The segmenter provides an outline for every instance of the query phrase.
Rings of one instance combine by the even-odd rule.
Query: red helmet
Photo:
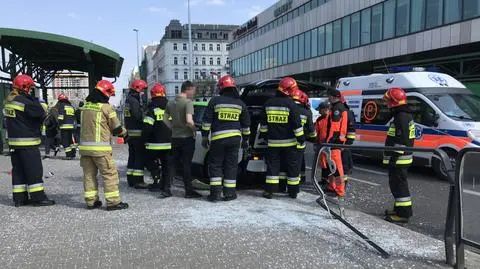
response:
[[[97,84],[95,88],[96,89],[100,91],[103,94],[108,97],[115,96],[115,89],[113,85],[110,81],[106,80],[100,80]]]
[[[217,89],[220,91],[226,88],[236,88],[236,85],[234,79],[229,75],[227,75],[220,78],[217,84]]]
[[[30,92],[35,86],[35,84],[31,76],[27,75],[19,75],[15,77],[13,81],[13,88],[20,90],[26,93],[30,93]]]
[[[57,98],[58,101],[64,100],[68,100],[68,98],[64,93],[60,93],[58,97]]]
[[[132,82],[130,88],[138,92],[140,92],[145,89],[148,88],[147,83],[143,80],[136,80]]]
[[[303,92],[299,89],[298,88],[294,88],[291,92],[290,90],[290,95],[294,101],[296,101],[300,103],[301,103],[302,96]]]
[[[277,90],[288,96],[296,89],[300,90],[299,89],[297,83],[294,78],[288,77],[284,77],[280,82]]]
[[[153,87],[151,89],[151,96],[152,98],[157,97],[164,97],[166,96],[166,92],[165,88],[162,84],[158,83],[155,83]]]
[[[405,92],[402,88],[390,88],[385,94],[383,98],[385,100],[386,100],[389,107],[395,107],[408,104],[407,103],[407,98]]]

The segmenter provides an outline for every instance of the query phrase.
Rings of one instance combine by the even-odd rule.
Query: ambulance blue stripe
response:
[[[466,131],[458,130],[438,129],[438,130],[430,128],[424,128],[422,131],[423,134],[436,135],[448,135],[456,137],[468,137],[468,135]],[[388,126],[384,125],[372,125],[356,124],[356,128],[360,130],[382,131],[386,131],[388,130]]]

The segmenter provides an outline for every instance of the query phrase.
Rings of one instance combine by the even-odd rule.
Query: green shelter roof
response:
[[[65,36],[48,33],[18,29],[4,28],[0,28],[0,45],[36,65],[46,70],[72,70],[88,72],[92,63],[95,67],[95,74],[106,77],[119,77],[124,59],[118,53],[93,43]]]

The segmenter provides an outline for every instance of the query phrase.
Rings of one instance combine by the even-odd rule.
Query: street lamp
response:
[[[134,32],[136,32],[136,48],[137,60],[137,64],[138,68],[140,68],[139,53],[139,43],[138,34],[139,30],[137,29],[133,29]]]
[[[189,33],[188,31],[189,39],[189,66],[190,80],[192,80],[194,79],[193,74],[193,54],[192,35],[191,26],[190,7],[190,0],[188,0],[188,15]]]

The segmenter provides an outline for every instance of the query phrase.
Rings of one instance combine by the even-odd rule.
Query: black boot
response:
[[[222,186],[210,186],[210,195],[207,197],[208,201],[212,202],[216,202],[220,200],[221,198],[221,192]]]
[[[201,194],[195,191],[191,190],[192,191],[187,191],[185,195],[185,198],[189,199],[194,198],[201,198],[202,196]]]
[[[231,194],[229,194],[224,196],[223,201],[231,201],[237,199],[237,194],[235,193]]]
[[[263,197],[267,199],[272,199],[273,197],[273,193],[271,192],[265,191],[264,190]]]
[[[51,206],[55,204],[55,201],[54,200],[44,199],[46,200],[36,201],[32,201],[31,205],[37,207],[46,206]]]
[[[120,202],[119,204],[111,206],[107,206],[107,211],[111,211],[118,210],[127,209],[129,207],[128,203]]]
[[[158,172],[154,171],[156,172],[152,172],[153,184],[152,183],[149,187],[149,191],[154,192],[158,192],[163,190],[163,189],[160,183],[161,179]]]
[[[15,201],[14,204],[15,207],[19,207],[29,205],[31,204],[31,200],[27,200],[29,199],[22,201]]]
[[[98,201],[95,201],[93,205],[88,205],[87,204],[86,209],[90,210],[100,208],[102,206],[102,202],[97,200]]]

